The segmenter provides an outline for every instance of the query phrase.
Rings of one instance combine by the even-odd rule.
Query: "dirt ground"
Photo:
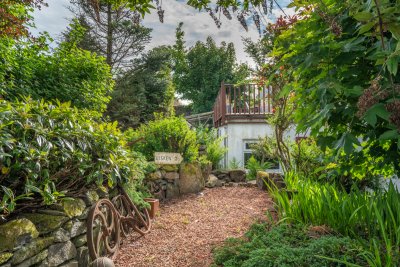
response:
[[[188,195],[161,204],[161,213],[153,222],[153,227],[151,232],[143,237],[133,234],[124,241],[116,261],[116,266],[155,267],[198,267],[209,266],[212,262],[212,249],[222,244],[227,237],[239,237],[243,235],[252,223],[261,220],[266,220],[265,212],[273,203],[266,193],[257,188],[241,187],[221,187],[223,188],[206,189],[202,193]]]

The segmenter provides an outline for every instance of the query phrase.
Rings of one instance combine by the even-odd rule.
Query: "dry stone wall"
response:
[[[74,267],[85,267],[89,266],[89,257],[86,236],[86,220],[90,208],[99,198],[99,192],[92,190],[87,192],[82,198],[72,199],[67,199],[58,204],[50,206],[49,208],[36,210],[35,213],[25,213],[7,222],[0,225],[0,267],[7,267],[16,266],[21,267],[36,266],[40,267],[51,266]]]

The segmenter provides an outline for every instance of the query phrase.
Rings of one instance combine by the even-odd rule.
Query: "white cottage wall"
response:
[[[243,167],[244,161],[245,142],[253,140],[257,141],[261,137],[269,136],[273,136],[274,129],[271,125],[258,123],[232,123],[219,127],[218,130],[219,136],[224,136],[225,138],[222,142],[221,146],[224,146],[228,148],[227,152],[224,159],[222,160],[221,165],[226,168],[229,168],[229,163],[235,159],[239,163],[241,167]],[[294,140],[296,135],[295,127],[291,127],[286,133],[285,138],[290,138],[288,139]]]

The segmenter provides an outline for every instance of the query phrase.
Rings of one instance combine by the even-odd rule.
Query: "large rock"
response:
[[[160,165],[159,168],[167,172],[175,172],[179,171],[179,166],[177,165]]]
[[[196,163],[185,163],[180,165],[180,192],[181,194],[192,193],[196,193],[204,189],[205,184],[204,179],[202,175],[200,164]]]
[[[89,207],[96,203],[99,199],[99,196],[95,190],[89,190],[85,193],[84,200],[85,204]]]
[[[265,190],[267,190],[267,185],[266,185],[269,181],[269,173],[262,171],[257,171],[256,180],[257,185],[260,189]]]
[[[71,238],[75,237],[84,233],[86,233],[87,227],[86,222],[77,220],[75,221],[70,221],[66,223],[63,227],[69,232]]]
[[[237,183],[240,182],[245,182],[246,180],[246,174],[245,170],[238,169],[236,170],[230,170],[229,172],[229,176],[232,181]]]
[[[73,239],[73,241],[72,241],[76,248],[81,247],[87,243],[87,238],[86,234],[85,234],[78,236]]]
[[[215,175],[211,174],[208,177],[207,181],[205,186],[209,188],[212,188],[217,186],[218,182],[220,182],[220,181]]]
[[[29,220],[25,218],[20,219],[12,220],[4,224],[0,225],[0,253],[7,250],[11,250],[16,247],[23,245],[30,242],[34,238],[38,237],[39,233],[35,225]]]
[[[15,266],[19,267],[27,267],[32,266],[41,262],[46,259],[46,258],[48,255],[48,250],[43,250],[43,251],[33,257],[30,258],[26,260],[18,265]],[[47,266],[49,265],[44,265]]]
[[[47,262],[48,266],[57,266],[70,260],[76,257],[77,253],[77,251],[75,247],[71,241],[68,241],[64,243],[60,243],[53,245],[49,247],[48,252]]]
[[[205,180],[208,180],[208,178],[212,171],[212,163],[207,163],[209,164],[204,164],[206,165],[202,166],[202,174]]]
[[[70,240],[70,235],[69,231],[66,230],[62,228],[60,228],[56,230],[52,235],[54,238],[54,242],[58,243],[61,242],[65,242],[69,240]]]
[[[78,261],[73,260],[60,266],[61,267],[78,267],[79,265],[78,266]]]
[[[15,265],[20,263],[27,259],[36,255],[43,250],[48,247],[53,243],[54,239],[54,237],[48,237],[44,238],[39,238],[32,241],[32,242],[25,246],[15,251],[15,252],[11,260],[11,263]]]
[[[151,180],[149,181],[153,181],[158,180],[163,178],[162,172],[159,170],[156,171],[147,175],[146,179]]]
[[[27,214],[23,214],[22,216],[28,219],[33,222],[40,234],[46,234],[51,232],[59,228],[64,223],[69,220],[69,218],[64,216],[59,216],[44,214],[34,213],[31,213]]]

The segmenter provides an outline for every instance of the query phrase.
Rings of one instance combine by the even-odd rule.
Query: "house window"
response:
[[[247,162],[251,157],[253,154],[252,145],[256,144],[258,140],[244,140],[243,143],[244,144],[243,151],[243,161],[245,167],[247,163]]]

